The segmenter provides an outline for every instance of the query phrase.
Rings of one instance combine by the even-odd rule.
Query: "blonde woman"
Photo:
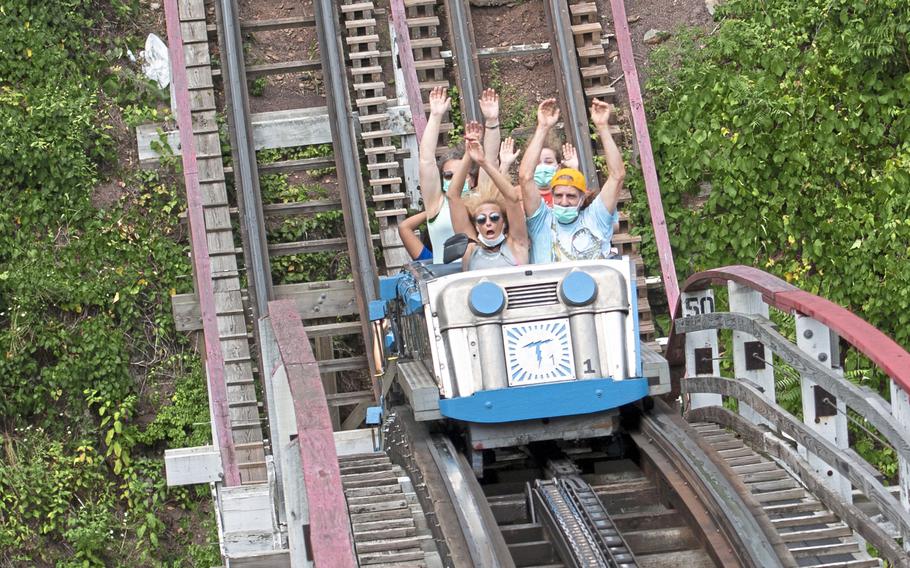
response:
[[[473,242],[468,245],[463,261],[463,270],[505,267],[527,264],[529,257],[529,243],[525,216],[518,188],[513,186],[506,176],[485,158],[483,149],[479,141],[483,129],[477,122],[466,125],[466,152],[460,166],[453,179],[453,184],[462,183],[474,162],[489,176],[490,181],[480,184],[472,195],[465,197],[452,192],[449,196],[454,232],[466,234]]]

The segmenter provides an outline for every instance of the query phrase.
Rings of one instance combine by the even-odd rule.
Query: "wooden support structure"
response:
[[[846,455],[852,453],[847,446],[846,415],[849,409],[858,412],[886,437],[897,453],[899,462],[898,471],[901,503],[905,511],[910,511],[910,398],[910,353],[860,317],[838,305],[800,289],[758,269],[745,266],[729,266],[698,273],[687,279],[682,287],[683,298],[713,284],[728,284],[731,291],[731,306],[742,314],[705,314],[676,320],[668,345],[667,358],[677,377],[687,362],[687,337],[692,331],[726,328],[739,332],[763,345],[750,348],[752,353],[764,353],[760,358],[769,363],[771,350],[793,367],[801,376],[803,411],[807,427],[817,432]],[[891,404],[874,393],[861,390],[842,378],[839,363],[839,341],[842,337],[890,377]],[[849,483],[830,461],[822,463],[809,451],[807,456],[815,471],[831,490],[849,503]],[[796,316],[797,347],[779,335],[766,317],[768,306]],[[774,403],[772,371],[754,376],[769,403]],[[674,307],[674,316],[688,315],[682,301]],[[910,542],[906,538],[904,547],[910,551]]]
[[[409,30],[405,12],[404,0],[390,0],[391,19],[398,48],[398,59],[403,73],[408,102],[418,143],[422,138],[427,122],[426,116],[423,109],[423,105],[411,43]]]
[[[194,276],[206,348],[206,364],[215,436],[222,453],[226,484],[266,482],[267,478],[261,425],[253,375],[246,320],[241,296],[240,281],[226,187],[224,178],[206,29],[206,11],[202,0],[166,0],[165,6],[183,164],[194,265]]]
[[[610,0],[617,43],[624,75],[645,184],[662,273],[664,288],[666,292],[669,306],[676,306],[679,298],[679,287],[662,204],[657,173],[652,151],[639,80],[635,63],[624,0]],[[675,316],[672,310],[671,318]]]
[[[192,127],[192,100],[190,95],[184,56],[185,50],[181,20],[193,15],[187,14],[186,3],[180,3],[184,10],[179,10],[177,0],[167,0],[165,4],[165,10],[172,71],[181,144],[184,149],[182,160],[190,223],[190,234],[193,247],[193,265],[205,342],[205,363],[213,428],[213,436],[219,449],[225,484],[231,486],[240,484],[241,480],[231,427],[231,420],[226,381],[225,357],[219,338],[219,326],[213,279],[213,272],[222,267],[211,260],[203,209],[205,194],[200,187],[196,142]],[[204,26],[204,10],[201,14]]]
[[[776,400],[772,351],[753,336],[739,331],[733,331],[733,353],[734,373],[736,377],[748,379],[761,387],[766,399],[773,402]],[[735,282],[728,282],[728,288],[730,311],[739,313],[752,314],[769,318],[769,308],[763,301],[759,293]],[[753,411],[746,403],[740,403],[739,414],[754,424],[760,424],[765,420]]]
[[[315,565],[344,568],[357,566],[348,516],[336,451],[330,414],[317,363],[299,316],[292,301],[269,301],[269,316],[284,368],[295,412],[298,445],[309,510],[310,540]]]
[[[691,377],[709,375],[719,375],[719,356],[718,335],[716,330],[705,330],[696,332],[687,333],[685,340],[686,364],[686,376]],[[715,312],[715,303],[713,291],[709,289],[690,292],[684,292],[681,297],[684,317],[693,316]],[[689,408],[699,408],[705,406],[722,405],[721,395],[697,393],[690,396]]]

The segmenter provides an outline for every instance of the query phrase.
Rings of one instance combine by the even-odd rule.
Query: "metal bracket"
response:
[[[837,402],[836,397],[826,390],[818,385],[814,385],[813,389],[815,409],[815,417],[817,418],[828,417],[837,415]]]
[[[698,375],[709,375],[713,374],[713,350],[710,346],[703,348],[698,348],[694,349],[695,363],[695,373]]]
[[[748,341],[743,343],[744,356],[745,360],[745,367],[747,371],[763,370],[767,367],[764,359],[765,354],[764,345],[758,341]]]

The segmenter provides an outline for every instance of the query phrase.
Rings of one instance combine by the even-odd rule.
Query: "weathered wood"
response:
[[[633,554],[638,555],[652,554],[694,549],[700,546],[692,531],[687,527],[683,526],[623,533],[623,535]]]
[[[181,0],[178,4],[171,0],[165,3],[165,16],[168,33],[169,53],[172,63],[172,73],[181,145],[185,149],[182,159],[188,206],[190,213],[190,227],[196,287],[200,295],[200,322],[205,331],[205,363],[215,441],[218,446],[226,485],[238,485],[241,481],[233,440],[225,381],[225,365],[218,339],[216,308],[211,278],[212,268],[208,254],[196,161],[195,143],[192,131],[191,98],[187,89],[186,68],[180,22],[180,14],[186,19],[196,16],[197,4]]]
[[[333,341],[331,336],[320,336],[315,339],[315,355],[319,361],[334,359]],[[322,376],[323,385],[327,399],[338,392],[337,375],[333,372],[325,372],[324,368],[320,364],[320,369]],[[333,431],[339,430],[340,426],[339,408],[330,404],[329,412],[332,424]]]
[[[894,562],[896,566],[910,566],[910,560],[892,538],[856,506],[843,500],[826,485],[805,461],[785,443],[764,433],[742,418],[725,409],[718,407],[708,407],[691,411],[691,418],[698,420],[711,420],[737,430],[752,447],[782,460],[795,472],[810,491],[854,530],[878,549],[883,556]],[[774,409],[756,393],[749,393],[745,385],[724,379],[724,384],[744,387],[727,395],[750,402],[755,410],[775,425],[778,429],[801,442],[818,455],[835,463],[841,472],[871,500],[876,503],[881,513],[898,527],[899,531],[907,538],[910,514],[900,506],[896,499],[861,467],[852,463],[832,445],[823,439],[815,437],[802,423],[778,408]],[[784,504],[766,508],[767,513],[795,513],[821,510],[821,505],[815,501],[801,504]],[[710,378],[698,378],[697,382],[711,383]]]
[[[676,271],[661,200],[658,180],[635,60],[632,48],[631,36],[623,0],[610,0],[616,39],[632,114],[634,129],[645,185],[664,286],[669,306],[676,306],[680,294]]]
[[[319,61],[313,60],[296,60],[290,61],[250,65],[246,66],[246,74],[248,78],[279,74],[287,74],[298,73],[308,71],[316,71],[321,70],[321,65]],[[221,76],[220,70],[214,70],[212,74],[215,78]]]
[[[771,321],[760,316],[720,312],[711,314],[696,315],[678,319],[676,323],[677,329],[686,334],[708,329],[726,329],[737,330],[751,335],[770,347],[772,351],[796,370],[801,376],[805,376],[825,389],[869,421],[894,447],[899,456],[905,459],[910,459],[910,432],[903,428],[891,415],[889,403],[876,393],[870,389],[854,385],[817,361],[808,357],[797,347],[779,333]]]
[[[716,330],[707,329],[687,333],[685,337],[686,371],[686,377],[692,377],[702,375],[720,375],[718,337]],[[684,292],[681,297],[684,317],[696,316],[700,314],[713,312],[715,308],[714,294],[711,289],[688,292]],[[691,408],[717,405],[721,404],[720,396],[712,393],[705,394],[699,393],[690,397],[689,403]],[[707,356],[710,360],[704,361]]]
[[[165,450],[166,477],[168,486],[177,486],[201,483],[209,483],[220,482],[223,476],[221,458],[218,448],[212,445],[208,446]]]
[[[271,301],[269,305],[269,314],[283,364],[286,370],[295,408],[299,447],[310,512],[310,538],[315,563],[352,568],[357,565],[352,544],[352,536],[345,503],[329,412],[317,364],[309,342],[293,303],[289,301]]]
[[[268,250],[271,257],[285,256],[318,252],[337,251],[346,250],[348,242],[346,237],[340,237],[336,238],[316,239],[303,241],[269,244]],[[379,235],[372,235],[374,241],[379,240]]]
[[[352,283],[348,281],[328,281],[328,282],[279,285],[274,287],[276,298],[293,300],[297,306],[299,315],[305,319],[333,317],[351,315],[355,313],[355,303]],[[177,331],[193,331],[201,329],[201,321],[198,302],[195,294],[177,294],[172,297],[172,311]],[[244,302],[246,304],[246,291],[243,290]]]
[[[803,422],[818,435],[824,438],[844,452],[849,448],[847,425],[847,407],[844,400],[830,395],[819,401],[816,396],[817,384],[807,376],[801,374],[800,379],[801,402],[803,413]],[[834,361],[840,361],[839,338],[828,327],[811,318],[797,314],[795,324],[797,345],[808,359],[820,362],[820,365],[842,380],[843,370],[833,368]],[[850,482],[838,472],[831,470],[825,461],[809,452],[807,456],[809,462],[832,489],[840,493],[846,501],[852,498]],[[801,454],[809,451],[805,448],[800,448]]]
[[[772,351],[762,344],[760,354],[754,353],[747,357],[753,360],[747,360],[746,344],[757,340],[748,334],[738,331],[733,331],[733,359],[735,376],[749,379],[762,387],[764,396],[769,400],[776,402]],[[731,281],[728,285],[728,292],[730,312],[752,314],[768,318],[769,314],[769,307],[764,302],[760,293],[738,283]],[[751,421],[756,423],[760,422],[760,417],[745,404],[739,408],[739,413]],[[763,369],[755,369],[756,366],[763,366]],[[754,358],[760,356],[760,361]]]
[[[688,278],[683,286],[684,290],[700,288],[714,282],[736,281],[762,293],[767,304],[785,311],[807,315],[826,325],[868,357],[898,383],[903,390],[910,391],[910,354],[889,337],[858,316],[838,305],[793,286],[774,276],[753,267],[738,265],[700,272]],[[680,354],[675,345],[671,358],[671,364],[678,363]],[[675,309],[677,314],[681,309],[678,304]]]

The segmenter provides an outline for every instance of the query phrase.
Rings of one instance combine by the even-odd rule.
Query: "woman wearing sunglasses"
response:
[[[479,123],[470,123],[465,128],[466,151],[459,168],[453,177],[453,184],[461,183],[466,177],[474,162],[488,175],[491,181],[482,181],[473,194],[464,198],[454,192],[448,196],[454,231],[466,234],[473,242],[469,244],[462,261],[464,270],[517,266],[527,264],[529,256],[529,242],[524,212],[520,199],[520,191],[492,164],[484,157],[484,150],[479,141],[483,130]]]
[[[432,245],[434,263],[443,263],[444,242],[454,234],[448,195],[468,193],[478,180],[475,175],[468,175],[457,182],[453,179],[457,170],[461,167],[461,150],[450,149],[437,159],[436,152],[438,139],[443,116],[451,108],[451,101],[443,87],[436,87],[429,94],[429,115],[419,149],[419,184],[424,207],[428,215],[428,232]],[[479,102],[486,126],[483,142],[486,154],[491,162],[497,162],[497,154],[500,149],[499,116],[499,97],[493,89],[486,89]],[[479,183],[488,182],[489,178],[481,172]]]

